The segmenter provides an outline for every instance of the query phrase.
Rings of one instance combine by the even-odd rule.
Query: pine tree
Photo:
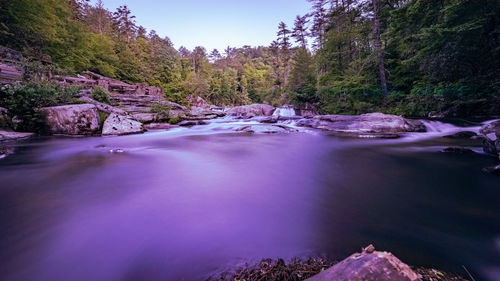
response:
[[[307,15],[303,16],[301,16],[297,15],[294,24],[294,28],[292,33],[292,37],[295,39],[296,43],[299,43],[301,47],[306,47],[307,45],[307,36],[309,36],[309,34],[308,30],[306,26],[309,21],[307,17],[309,17]]]

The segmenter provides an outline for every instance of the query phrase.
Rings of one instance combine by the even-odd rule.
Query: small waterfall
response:
[[[482,125],[467,127],[462,127],[458,126],[448,123],[444,123],[439,121],[423,120],[418,120],[423,123],[427,130],[427,132],[423,133],[406,133],[404,140],[409,141],[415,141],[444,136],[451,135],[460,132],[466,131],[470,131],[478,133]]]
[[[469,130],[469,128],[463,127],[459,127],[449,123],[444,123],[439,121],[435,121],[421,120],[421,121],[425,126],[427,128],[427,132],[432,133],[453,133],[453,132]]]
[[[274,111],[273,116],[288,117],[292,117],[296,116],[295,110],[291,107],[281,107],[279,108],[278,108]]]

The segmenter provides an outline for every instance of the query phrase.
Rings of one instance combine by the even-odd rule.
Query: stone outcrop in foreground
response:
[[[271,116],[273,113],[275,109],[274,107],[266,104],[252,104],[250,105],[246,105],[234,107],[230,109],[226,112],[227,115],[232,116],[254,117],[257,116]]]
[[[362,253],[356,253],[328,269],[306,280],[309,281],[375,281],[379,280],[394,281],[421,281],[422,277],[416,273],[407,265],[392,254],[388,252],[375,251],[374,247],[371,245],[364,249]]]
[[[90,135],[98,133],[99,127],[99,117],[97,107],[92,104],[74,104],[68,105],[41,108],[40,113],[45,125],[45,133],[54,134],[79,135]]]
[[[407,132],[425,132],[426,128],[420,121],[407,119],[400,116],[378,113],[368,113],[370,114],[354,115],[322,115],[316,116],[310,119],[302,119],[297,122],[297,126],[309,127],[331,132],[333,134],[341,136],[366,137],[397,137],[401,134]]]
[[[119,115],[113,113],[108,116],[103,125],[102,135],[122,135],[142,133],[144,132],[144,128],[142,123],[124,116]]]

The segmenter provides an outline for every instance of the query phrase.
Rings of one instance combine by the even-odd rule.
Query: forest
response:
[[[269,46],[245,46],[237,48],[229,46],[224,50],[206,50],[202,45],[190,50],[184,47],[176,48],[168,37],[163,38],[154,31],[138,25],[132,11],[125,5],[111,11],[105,9],[102,0],[97,1],[94,5],[85,0],[18,0],[0,2],[0,45],[19,51],[30,61],[50,54],[55,72],[74,75],[87,70],[130,83],[143,83],[164,88],[167,99],[184,104],[186,95],[195,94],[215,105],[228,106],[255,103],[267,103],[273,105],[293,104],[298,108],[311,107],[323,113],[354,114],[378,111],[409,116],[466,116],[495,115],[499,113],[500,54],[499,35],[500,2],[496,1],[400,0],[308,0],[312,6],[309,14],[297,15],[294,23],[277,23],[276,38]]]

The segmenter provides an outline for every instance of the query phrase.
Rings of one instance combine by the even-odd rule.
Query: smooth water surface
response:
[[[390,251],[409,264],[427,266],[463,273],[463,264],[478,280],[500,280],[500,178],[482,172],[481,168],[495,164],[495,159],[483,154],[448,154],[438,152],[442,148],[459,141],[440,138],[418,140],[413,137],[401,140],[359,140],[335,138],[316,133],[303,132],[277,135],[239,135],[211,126],[118,137],[64,138],[43,138],[17,144],[15,154],[0,160],[0,281],[33,281],[204,280],[211,275],[239,264],[264,258],[325,255],[334,259],[343,258],[371,243],[378,249]]]

